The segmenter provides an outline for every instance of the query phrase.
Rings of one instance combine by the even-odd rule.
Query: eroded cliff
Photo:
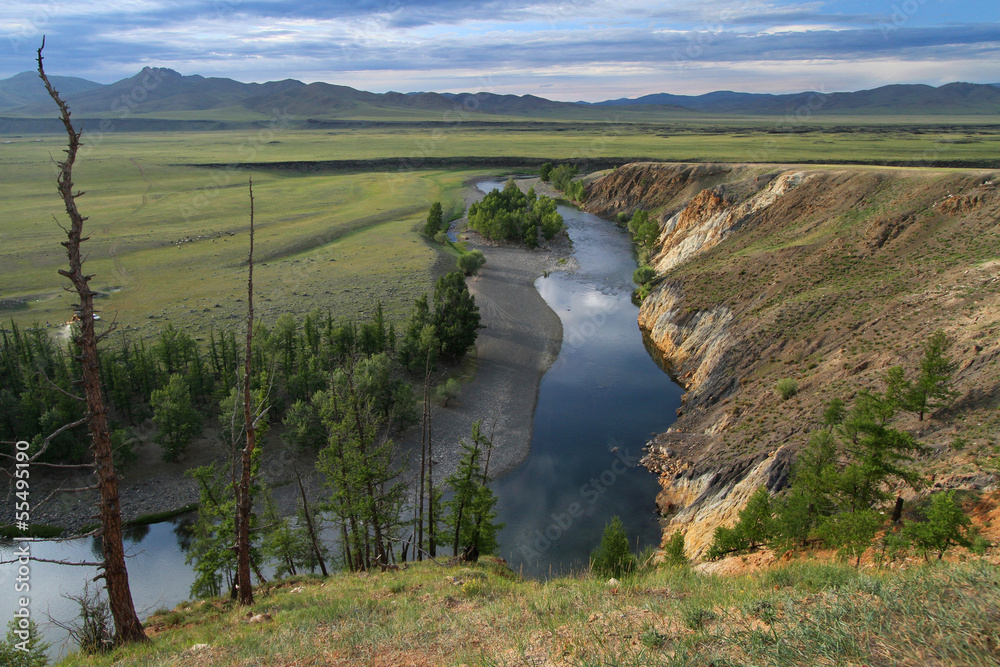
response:
[[[678,422],[652,442],[646,464],[661,475],[660,508],[671,521],[665,532],[684,531],[690,556],[704,555],[716,525],[731,525],[751,492],[762,483],[775,490],[786,483],[793,454],[817,425],[823,404],[835,396],[848,400],[862,387],[880,389],[888,366],[916,367],[925,341],[940,329],[953,341],[950,354],[958,363],[955,388],[960,396],[952,408],[921,422],[904,415],[897,426],[913,431],[933,452],[916,463],[935,485],[984,488],[997,483],[993,466],[1000,425],[1000,198],[995,172],[762,166],[637,164],[623,166],[588,187],[587,210],[607,216],[644,209],[660,223],[660,235],[651,260],[659,280],[641,307],[639,324],[687,391]],[[800,390],[792,399],[782,400],[774,390],[777,381],[794,378]],[[958,439],[968,444],[960,451],[950,445]]]

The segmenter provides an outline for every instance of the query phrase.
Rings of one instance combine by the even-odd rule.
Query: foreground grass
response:
[[[147,624],[154,638],[148,646],[122,649],[104,656],[66,658],[61,665],[551,665],[995,665],[1000,658],[1000,570],[985,562],[917,566],[901,571],[856,570],[844,565],[798,562],[758,574],[720,577],[698,574],[686,569],[664,569],[641,574],[614,588],[591,578],[523,581],[495,562],[464,568],[417,564],[399,572],[292,579],[262,587],[251,613],[220,600],[185,603],[174,610],[156,613]],[[255,623],[248,616],[268,614]]]

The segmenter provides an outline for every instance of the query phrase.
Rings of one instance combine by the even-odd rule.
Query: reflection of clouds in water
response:
[[[528,576],[545,576],[564,567],[585,567],[590,551],[599,543],[603,528],[612,515],[621,515],[632,538],[643,544],[657,544],[660,538],[654,502],[659,489],[655,476],[633,464],[625,465],[620,456],[639,452],[652,431],[664,431],[672,422],[681,392],[648,356],[636,323],[638,309],[631,301],[631,278],[635,265],[630,239],[610,223],[568,207],[559,207],[568,225],[578,271],[571,273],[556,272],[535,282],[536,288],[563,323],[563,345],[557,361],[541,379],[529,457],[522,466],[494,483],[500,502],[498,519],[507,523],[500,536],[501,552],[515,570],[522,568]]]

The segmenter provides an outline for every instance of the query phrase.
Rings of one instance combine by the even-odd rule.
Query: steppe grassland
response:
[[[95,275],[93,287],[109,297],[98,300],[105,319],[115,316],[125,325],[159,327],[164,319],[203,332],[242,316],[249,213],[248,177],[254,177],[258,307],[262,317],[330,308],[338,317],[372,310],[377,299],[383,299],[391,316],[402,318],[414,299],[431,287],[435,251],[416,233],[432,200],[444,200],[446,210],[459,210],[457,190],[472,174],[457,171],[315,174],[200,169],[173,165],[194,146],[224,138],[205,133],[191,136],[147,135],[145,142],[126,134],[107,141],[82,157],[74,174],[77,188],[87,193],[77,201],[88,220],[87,271]],[[1,146],[0,179],[4,184],[0,238],[0,299],[25,299],[30,307],[3,311],[4,321],[11,317],[22,325],[66,322],[70,318],[72,298],[62,290],[65,282],[56,272],[66,264],[59,223],[65,216],[55,190],[54,158],[60,158],[60,137],[44,137],[42,142],[28,141]],[[223,140],[207,156],[224,163],[232,158]]]
[[[248,131],[123,135],[124,141],[132,143],[151,160],[173,163],[192,163],[399,158],[407,166],[422,158],[475,157],[529,157],[555,160],[610,157],[645,158],[667,161],[770,162],[917,161],[996,160],[1000,149],[1000,125],[963,126],[960,119],[944,119],[924,128],[905,124],[883,125],[878,133],[857,119],[842,119],[837,124],[789,123],[779,118],[736,119],[658,124],[629,124],[610,115],[606,122],[502,124],[490,127],[446,123],[394,128],[350,128],[321,131],[278,131],[269,142],[248,147]]]
[[[418,172],[419,158],[522,156],[555,160],[586,157],[643,157],[671,161],[757,161],[787,163],[823,160],[996,160],[1000,129],[988,130],[989,117],[936,119],[936,126],[918,131],[898,118],[876,133],[864,131],[861,119],[824,119],[810,132],[773,134],[789,122],[773,118],[686,119],[657,124],[624,124],[610,111],[607,122],[530,122],[492,127],[453,123],[306,131],[267,125],[264,129],[208,132],[113,133],[88,135],[74,176],[78,187],[88,193],[79,204],[90,220],[89,271],[95,275],[95,288],[112,295],[100,301],[106,317],[114,312],[123,324],[159,326],[164,319],[203,330],[241,316],[249,205],[246,184],[251,172],[186,166],[203,163],[381,159],[380,172],[294,173],[271,170],[254,172],[258,230],[258,285],[262,315],[330,308],[338,316],[369,309],[380,297],[393,317],[401,318],[414,299],[430,288],[436,253],[416,232],[430,203],[440,199],[454,215],[461,211],[459,186],[478,172],[455,170]],[[22,324],[65,322],[72,311],[57,270],[65,263],[58,223],[64,216],[54,188],[54,159],[61,158],[64,136],[4,137],[14,143],[0,145],[0,175],[3,218],[0,227],[0,299],[27,299],[29,308],[1,311]]]

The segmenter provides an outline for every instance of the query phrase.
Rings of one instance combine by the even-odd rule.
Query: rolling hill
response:
[[[36,72],[27,71],[0,81],[0,110],[28,106],[50,100]],[[58,90],[68,95],[77,95],[105,87],[98,83],[79,78],[72,77],[52,76],[51,81]]]
[[[861,114],[884,115],[919,114],[923,115],[954,114],[1000,114],[1000,91],[996,84],[973,84],[955,82],[935,88],[927,85],[891,85],[869,90],[854,92],[825,93],[813,91],[784,95],[741,93],[729,91],[719,91],[697,96],[674,95],[666,93],[654,94],[632,99],[619,99],[600,102],[597,106],[626,106],[673,105],[696,111],[711,113],[762,115],[785,114],[807,108],[811,114]]]
[[[260,120],[274,115],[275,110],[302,118],[329,119],[380,119],[453,120],[475,114],[481,119],[527,118],[574,120],[602,120],[613,107],[616,113],[637,119],[713,114],[770,116],[809,111],[809,115],[961,115],[1000,114],[1000,87],[996,84],[951,83],[937,88],[925,85],[893,85],[865,91],[836,93],[805,92],[781,95],[718,91],[695,97],[664,93],[605,101],[596,104],[560,102],[531,95],[504,95],[492,93],[374,93],[322,82],[308,84],[292,79],[262,83],[244,83],[227,78],[183,75],[171,69],[147,67],[131,77],[106,85],[71,77],[52,77],[76,114],[93,117],[204,120]],[[10,118],[50,118],[53,109],[34,72],[25,72],[0,82],[0,115]]]
[[[244,83],[226,78],[209,78],[197,75],[182,75],[172,69],[147,67],[135,75],[107,86],[76,79],[55,77],[57,87],[77,114],[120,116],[124,113],[153,117],[180,112],[242,109],[250,116],[257,114],[269,115],[277,108],[283,113],[303,117],[328,118],[391,115],[404,111],[419,115],[429,113],[438,118],[448,112],[522,116],[545,112],[579,109],[579,105],[553,101],[533,96],[500,95],[491,93],[468,93],[445,95],[431,92],[414,94],[391,92],[380,94],[322,82],[308,84],[292,79],[263,83]],[[34,73],[26,72],[0,82],[0,114],[18,117],[51,116],[51,104]]]

